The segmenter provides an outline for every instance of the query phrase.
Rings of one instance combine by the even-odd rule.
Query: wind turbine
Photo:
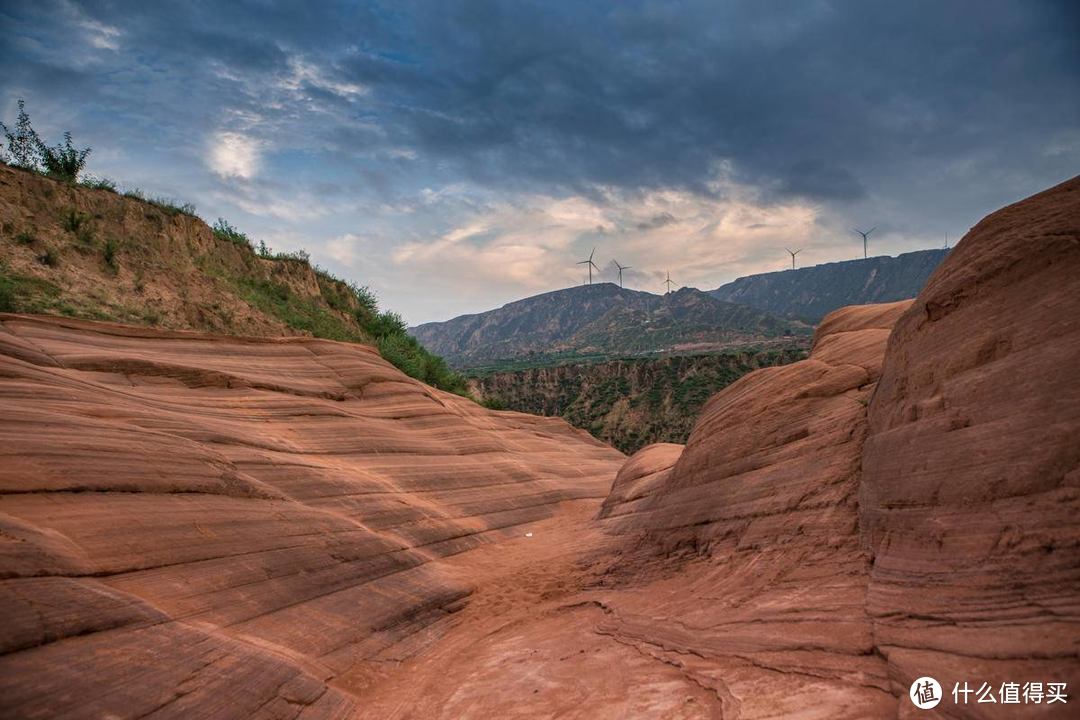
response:
[[[792,269],[795,269],[795,256],[803,250],[801,249],[793,251],[789,249],[785,248],[787,252],[791,255],[792,261]]]
[[[593,261],[593,257],[595,253],[595,247],[594,247],[588,259],[575,264],[587,264],[589,272],[589,278],[588,282],[591,286],[592,280],[592,271],[595,267],[599,272],[599,268]]]
[[[667,294],[671,294],[671,286],[673,283],[670,278],[670,273],[671,272],[667,271],[667,277],[665,281],[665,283],[667,286]]]
[[[876,228],[876,226],[866,231],[855,229],[853,231],[862,236],[863,240],[864,248],[864,260],[867,256],[867,243],[868,237]]]
[[[622,271],[627,269],[631,269],[631,266],[622,266],[617,260],[613,260],[618,269],[619,285],[622,289],[623,285]]]

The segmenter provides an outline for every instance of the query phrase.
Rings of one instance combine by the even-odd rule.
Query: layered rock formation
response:
[[[987,216],[958,246],[914,303],[846,308],[825,318],[808,361],[752,373],[710,400],[681,455],[669,446],[648,446],[624,465],[600,514],[610,531],[626,536],[612,589],[601,597],[609,619],[602,629],[689,673],[718,693],[726,717],[880,717],[921,713],[905,698],[912,681],[927,674],[941,682],[947,696],[933,714],[951,717],[1067,717],[1068,706],[1033,702],[999,709],[1002,683],[1080,684],[1080,382],[1080,178]],[[955,684],[978,692],[985,682],[995,703],[953,699]]]
[[[887,657],[897,693],[921,675],[931,674],[944,684],[1043,681],[1068,682],[1074,693],[1080,689],[1080,352],[1080,179],[1076,179],[987,216],[957,247],[897,325],[889,341],[884,372],[870,406],[859,505],[864,544],[875,557],[868,599],[877,647]]]
[[[914,302],[844,308],[824,319],[808,360],[749,373],[709,400],[686,445],[649,445],[628,460],[557,420],[488,411],[405,378],[364,347],[307,339],[230,339],[18,316],[0,316],[0,613],[0,709],[14,717],[730,718],[1071,717],[1080,680],[1080,449],[1080,184],[1079,178],[986,218],[965,238]],[[1069,704],[955,704],[952,685],[1067,682]],[[905,697],[913,678],[937,677],[947,694],[939,708],[922,714]]]
[[[78,321],[0,315],[0,609],[0,706],[5,717],[340,717],[362,712],[356,696],[331,687],[330,681],[460,609],[474,587],[467,577],[450,577],[432,562],[517,533],[516,527],[548,517],[564,501],[605,495],[622,455],[559,420],[490,411],[407,378],[366,347],[311,339],[260,340],[174,333]]]
[[[616,569],[624,578],[601,600],[610,612],[602,630],[678,667],[718,694],[724,716],[747,718],[802,714],[808,717],[861,717],[886,715],[895,708],[885,663],[875,654],[871,620],[864,606],[870,560],[860,545],[857,501],[866,407],[878,377],[890,327],[909,305],[905,303],[847,308],[831,314],[820,326],[810,358],[786,366],[757,370],[720,392],[706,406],[681,454],[670,444],[646,447],[623,467],[601,512],[610,530],[634,539]]]

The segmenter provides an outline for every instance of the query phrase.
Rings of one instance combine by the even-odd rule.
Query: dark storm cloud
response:
[[[5,13],[15,36],[0,53],[6,67],[19,69],[0,83],[5,92],[63,89],[79,101],[103,103],[152,123],[198,122],[196,115],[247,110],[269,120],[262,89],[289,72],[291,57],[317,64],[327,82],[361,84],[370,91],[363,116],[326,85],[299,84],[311,104],[342,105],[342,113],[309,121],[310,140],[347,155],[379,144],[410,149],[454,175],[505,188],[587,191],[591,186],[680,187],[704,192],[718,162],[730,160],[739,178],[775,193],[827,200],[858,199],[883,178],[921,159],[960,158],[985,147],[1009,146],[1004,154],[1037,156],[1048,135],[1075,126],[1080,109],[1077,91],[1078,34],[1067,3],[815,2],[718,4],[714,2],[536,3],[477,1],[350,5],[257,2],[138,4],[107,2],[11,5]],[[47,28],[98,22],[120,30],[118,56],[98,67],[78,64]],[[246,90],[221,78],[243,77]]]

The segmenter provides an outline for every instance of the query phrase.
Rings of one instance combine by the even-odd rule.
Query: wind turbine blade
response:
[[[595,253],[595,248],[596,250],[595,246],[590,254],[589,261],[591,262]]]
[[[866,232],[867,236],[868,235],[874,231],[875,229],[876,231],[876,225]]]

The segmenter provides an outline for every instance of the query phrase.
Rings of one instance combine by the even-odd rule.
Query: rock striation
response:
[[[698,718],[1072,717],[1080,680],[1080,382],[1080,177],[985,218],[957,247],[914,301],[842,308],[823,319],[808,359],[747,373],[708,401],[685,445],[654,444],[628,459],[558,420],[494,412],[405,378],[366,347],[318,340],[229,338],[0,314],[0,707],[14,717]],[[950,688],[1030,681],[1067,683],[1070,704],[955,704]],[[933,676],[947,689],[942,705],[924,714],[906,699],[913,678]]]
[[[229,338],[42,317],[0,315],[0,607],[0,704],[6,717],[343,717],[361,713],[356,697],[333,686],[331,680],[461,609],[474,587],[467,578],[447,576],[434,562],[516,533],[515,528],[550,516],[562,502],[603,496],[623,455],[559,420],[490,411],[407,378],[366,346],[305,338],[277,339]]]
[[[895,693],[907,688],[914,679],[928,673],[949,687],[965,680],[973,684],[1054,680],[1080,689],[1080,410],[1080,179],[1075,179],[987,216],[956,248],[895,327],[889,342],[882,376],[869,407],[859,503],[863,544],[874,557],[867,602],[879,651],[888,659]]]
[[[963,239],[914,302],[844,308],[824,318],[807,361],[756,371],[718,393],[706,406],[681,454],[670,446],[648,446],[624,464],[599,515],[609,532],[625,538],[607,591],[598,597],[608,616],[601,629],[680,669],[717,693],[724,717],[913,717],[920,712],[906,698],[911,682],[926,674],[939,680],[948,696],[934,714],[950,717],[1003,717],[996,704],[955,703],[950,688],[989,686],[997,698],[1003,683],[1080,683],[1080,382],[1080,185],[1080,177],[986,217]],[[1007,709],[1010,717],[1066,717],[1068,707],[1029,704]]]
[[[886,664],[874,651],[873,626],[865,606],[870,561],[860,542],[857,500],[867,404],[877,382],[890,328],[910,303],[845,308],[833,313],[821,324],[808,360],[752,372],[721,391],[706,405],[682,453],[674,445],[651,445],[632,457],[620,472],[600,514],[608,530],[629,540],[615,570],[619,579],[601,601],[610,611],[603,630],[666,662],[674,663],[718,695],[724,717],[756,718],[794,715],[824,718],[882,716],[896,710]]]

